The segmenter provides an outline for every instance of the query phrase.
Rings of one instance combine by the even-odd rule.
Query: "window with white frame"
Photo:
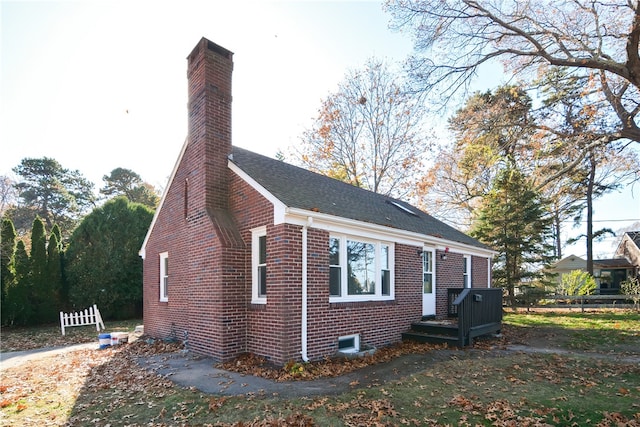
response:
[[[329,252],[330,254],[330,296],[334,297],[338,297],[342,296],[342,287],[341,285],[342,269],[340,261],[340,238],[330,238]]]
[[[252,230],[252,303],[266,303],[267,293],[267,262],[266,227],[260,227],[260,228]]]
[[[394,256],[393,252],[394,246],[390,243],[353,237],[344,235],[332,235],[329,240],[330,276],[329,284],[330,292],[330,302],[346,301],[379,300],[393,299],[394,293],[393,262]]]
[[[471,256],[466,254],[463,258],[463,273],[464,287],[467,288],[471,288],[472,284],[471,283]]]
[[[168,302],[168,289],[169,267],[169,261],[168,252],[164,252],[159,254],[160,266],[160,271],[159,278],[160,276],[159,287],[160,302]]]
[[[433,261],[434,257],[432,251],[428,251],[424,250],[422,259],[423,261],[423,294],[433,294]]]

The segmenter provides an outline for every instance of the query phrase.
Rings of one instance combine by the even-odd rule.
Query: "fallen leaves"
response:
[[[446,345],[420,343],[412,342],[404,342],[379,349],[373,354],[360,357],[347,358],[343,357],[326,358],[321,361],[304,363],[291,361],[287,363],[283,367],[272,364],[265,358],[248,352],[228,362],[216,364],[218,368],[254,376],[258,376],[277,381],[310,380],[340,376],[367,366],[387,362],[404,354],[419,354],[446,348]],[[360,382],[354,381],[352,385],[356,386]]]
[[[104,350],[88,350],[31,363],[28,369],[9,369],[3,371],[0,395],[0,424],[44,426],[48,425],[153,426],[198,425],[220,427],[314,426],[326,413],[335,425],[360,426],[408,425],[413,426],[458,425],[533,426],[555,425],[640,426],[640,405],[635,404],[639,392],[637,366],[612,363],[606,359],[532,355],[504,356],[504,363],[493,363],[505,355],[502,345],[508,343],[509,335],[499,341],[477,341],[473,351],[439,351],[442,347],[410,343],[380,349],[372,356],[350,359],[336,358],[310,363],[293,361],[283,367],[274,366],[263,358],[248,354],[220,366],[226,369],[283,381],[331,378],[366,366],[389,361],[403,354],[427,353],[447,363],[445,369],[435,368],[414,376],[402,378],[403,369],[396,370],[398,383],[371,384],[370,379],[354,375],[350,384],[352,391],[338,397],[319,397],[296,403],[277,397],[247,396],[243,399],[204,394],[194,389],[180,389],[166,377],[140,368],[136,359],[180,351],[180,346],[174,343],[150,340]],[[628,408],[612,405],[593,413],[588,420],[577,409],[576,400],[588,397],[594,393],[609,396],[616,401],[629,402]],[[540,386],[548,387],[551,396],[543,406],[525,391]],[[469,362],[475,361],[471,370]]]

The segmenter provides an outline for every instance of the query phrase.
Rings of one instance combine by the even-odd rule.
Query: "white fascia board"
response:
[[[246,173],[230,160],[228,164],[229,169],[237,175],[271,203],[273,205],[274,215],[274,225],[284,223],[285,221],[285,214],[286,208],[285,204],[276,197]]]
[[[162,208],[165,201],[166,196],[169,190],[174,179],[175,175],[183,157],[187,147],[189,139],[186,138],[182,146],[179,154],[169,178],[165,187],[162,194],[161,199],[154,213],[153,218],[141,247],[139,251],[139,256],[143,259],[145,259],[146,253],[146,247],[149,238],[157,220],[157,218]]]
[[[308,219],[312,218],[314,228],[322,229],[331,232],[345,234],[352,234],[373,239],[384,240],[412,246],[426,246],[441,250],[449,247],[449,250],[466,254],[492,258],[497,252],[423,234],[360,221],[311,211],[297,208],[286,208],[285,222],[302,226],[308,224]]]

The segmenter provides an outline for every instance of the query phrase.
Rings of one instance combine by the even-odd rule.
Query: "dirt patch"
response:
[[[564,348],[568,346],[571,338],[572,331],[558,328],[531,328],[519,327],[503,324],[503,328],[502,332],[504,337],[501,341],[504,345],[524,345],[539,348]]]

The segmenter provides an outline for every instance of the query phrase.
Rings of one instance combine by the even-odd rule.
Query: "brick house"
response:
[[[356,351],[365,346],[379,347],[399,341],[412,322],[427,317],[445,317],[447,310],[447,287],[490,287],[492,249],[400,200],[370,192],[231,145],[231,96],[232,53],[203,38],[188,56],[189,132],[140,252],[144,262],[144,333],[159,338],[188,339],[190,350],[224,361],[246,352],[262,355],[279,364],[291,360],[314,360],[343,351]]]

